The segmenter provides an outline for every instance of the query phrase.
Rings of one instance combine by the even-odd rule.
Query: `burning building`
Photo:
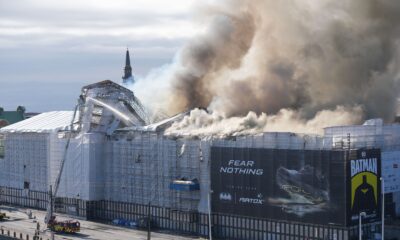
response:
[[[135,93],[108,80],[83,87],[74,112],[48,112],[0,129],[0,144],[4,149],[0,159],[1,202],[44,209],[48,201],[48,188],[60,179],[56,192],[56,211],[93,219],[139,222],[150,214],[156,227],[228,239],[278,239],[294,237],[300,239],[350,239],[359,232],[354,225],[360,212],[365,212],[364,222],[367,235],[379,232],[381,194],[385,193],[386,214],[399,217],[400,207],[399,157],[400,153],[400,124],[388,124],[395,116],[399,93],[399,56],[400,50],[398,25],[400,6],[399,1],[274,1],[270,0],[227,1],[203,9],[199,16],[207,25],[200,34],[187,42],[174,58],[174,62],[151,76],[153,81],[142,82]],[[147,104],[155,102],[171,116],[154,122],[135,94],[139,91],[147,91],[142,100]],[[127,50],[123,81],[126,86],[133,82],[132,68]],[[381,184],[381,176],[385,181],[384,190]],[[195,107],[208,108],[210,112]],[[383,119],[364,120],[378,117]]]
[[[364,220],[369,227],[369,235],[373,232],[380,217],[381,175],[386,181],[385,192],[389,199],[386,205],[387,211],[392,217],[400,214],[400,185],[397,168],[400,161],[400,124],[387,125],[378,119],[368,121],[363,125],[325,127],[323,135],[283,132],[243,131],[220,134],[194,133],[178,127],[190,122],[193,115],[203,111],[199,109],[186,112],[152,123],[146,110],[136,96],[129,90],[108,80],[83,87],[74,111],[44,113],[1,129],[1,140],[5,150],[0,162],[1,202],[11,204],[46,209],[49,186],[54,185],[61,170],[60,184],[56,191],[56,211],[90,219],[138,221],[147,215],[147,204],[151,205],[151,217],[157,227],[203,235],[208,235],[211,220],[213,235],[220,238],[237,239],[273,239],[279,236],[293,235],[303,237],[347,239],[358,232],[354,222],[359,211],[366,211],[367,215]]]

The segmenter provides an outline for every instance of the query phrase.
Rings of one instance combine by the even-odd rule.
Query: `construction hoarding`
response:
[[[321,224],[331,224],[343,226],[350,226],[358,223],[359,212],[367,212],[362,222],[370,222],[379,221],[380,197],[381,155],[379,149],[341,151],[325,150],[296,150],[213,147],[211,151],[211,188],[213,192],[212,199],[212,210],[215,212],[272,219]]]
[[[382,169],[382,177],[384,178],[385,182],[384,186],[385,186],[384,192],[387,193],[391,193],[400,192],[400,151],[383,151],[381,155],[382,161],[381,159]]]
[[[211,187],[213,191],[212,203],[213,211],[225,213],[253,216],[282,220],[298,221],[312,223],[345,225],[346,193],[345,189],[346,185],[344,151],[265,149],[243,148],[226,148],[212,147],[212,153]]]
[[[367,150],[358,150],[350,151],[348,165],[347,169],[349,178],[347,189],[348,201],[348,221],[349,225],[356,225],[358,222],[360,213],[364,211],[366,215],[363,218],[363,222],[372,222],[379,221],[380,216],[381,196],[381,183],[380,179],[381,175],[381,153],[379,149],[371,149]]]

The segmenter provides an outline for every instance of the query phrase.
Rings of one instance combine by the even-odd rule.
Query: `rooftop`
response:
[[[50,112],[46,112],[35,116],[30,118],[5,127],[0,129],[0,132],[50,132],[54,131],[61,130],[68,128],[71,123],[71,120],[73,116],[74,111],[52,111]]]
[[[20,121],[25,119],[24,112],[25,114],[25,109],[26,108],[19,106],[16,111],[4,111],[4,109],[2,108],[0,108],[0,128]]]

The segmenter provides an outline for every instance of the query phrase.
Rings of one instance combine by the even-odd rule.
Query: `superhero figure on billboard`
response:
[[[377,205],[374,194],[374,190],[373,186],[368,183],[367,180],[367,176],[363,174],[363,180],[362,184],[357,187],[355,191],[354,201],[353,212],[358,213],[364,211],[368,212],[374,209],[375,209],[376,205]]]

